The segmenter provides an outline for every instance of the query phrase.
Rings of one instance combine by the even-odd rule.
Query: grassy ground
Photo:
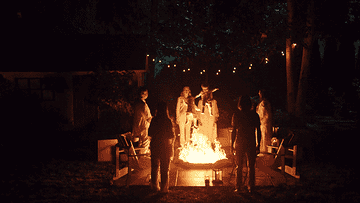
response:
[[[303,165],[299,168],[302,176],[302,180],[299,184],[294,186],[262,187],[257,188],[257,192],[251,195],[247,194],[235,194],[232,187],[213,187],[209,188],[201,187],[178,187],[170,188],[169,194],[160,194],[152,192],[148,186],[130,186],[129,188],[112,185],[110,181],[114,172],[114,167],[112,163],[102,163],[90,161],[69,161],[61,160],[52,160],[45,164],[40,164],[29,166],[27,172],[20,174],[15,171],[4,180],[2,182],[6,189],[1,189],[1,195],[11,202],[113,202],[117,201],[126,202],[356,202],[360,200],[360,195],[356,188],[358,183],[355,177],[356,173],[353,169],[349,169],[340,168],[330,164]]]

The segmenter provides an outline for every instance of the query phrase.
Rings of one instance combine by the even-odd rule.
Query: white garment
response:
[[[256,111],[259,115],[260,119],[261,138],[260,149],[261,152],[267,152],[267,145],[268,147],[271,143],[272,133],[272,114],[271,107],[270,103],[266,100],[264,98],[259,104],[256,109]]]
[[[214,99],[210,100],[211,104],[203,104],[203,100],[200,100],[198,104],[198,108],[200,109],[199,116],[199,120],[201,123],[199,126],[199,133],[200,133],[208,137],[208,140],[212,143],[214,142],[217,137],[217,126],[216,122],[219,116],[218,108],[217,105],[217,101]],[[204,106],[204,113],[202,113],[202,109]]]

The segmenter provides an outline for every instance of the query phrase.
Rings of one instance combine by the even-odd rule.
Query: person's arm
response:
[[[179,124],[180,112],[180,104],[181,106],[180,101],[180,96],[177,100],[176,111],[176,117],[175,121],[176,119],[176,124]]]
[[[261,136],[260,120],[260,119],[258,115],[256,115],[257,117],[256,130],[257,128],[256,133],[257,131],[257,137],[258,143],[257,150],[260,150]]]
[[[234,144],[236,136],[235,120],[235,112],[232,116],[232,120],[231,123],[232,127],[231,138],[231,149],[233,149]]]
[[[213,109],[213,114],[215,117],[215,122],[217,122],[219,117],[219,112],[217,104],[217,102],[214,98],[212,107]]]

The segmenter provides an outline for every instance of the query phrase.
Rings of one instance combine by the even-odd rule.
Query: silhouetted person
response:
[[[174,145],[175,135],[172,121],[169,116],[167,105],[165,102],[159,102],[157,106],[156,115],[152,120],[149,129],[149,135],[151,138],[150,148],[151,152],[151,187],[157,191],[161,190],[161,192],[168,192],[169,184],[169,178],[170,162],[174,155]],[[158,174],[160,167],[161,179],[161,187],[159,187]]]
[[[238,167],[237,171],[236,190],[234,191],[238,192],[242,191],[246,186],[243,180],[243,165],[244,161],[248,160],[249,181],[249,185],[247,187],[250,193],[254,190],[255,182],[255,172],[256,150],[257,146],[256,145],[255,129],[257,129],[257,136],[259,140],[261,139],[260,124],[260,120],[258,114],[254,111],[251,110],[251,101],[249,96],[246,95],[239,97],[238,108],[233,115],[232,122],[233,129],[232,138],[232,147],[235,141],[236,160]]]

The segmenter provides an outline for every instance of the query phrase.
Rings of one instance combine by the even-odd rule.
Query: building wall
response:
[[[42,101],[41,104],[43,108],[49,111],[57,112],[64,118],[68,121],[67,125],[63,126],[63,129],[70,129],[77,124],[79,128],[85,125],[96,118],[98,113],[97,107],[91,104],[87,103],[84,99],[83,95],[86,90],[90,84],[88,80],[80,79],[92,73],[91,71],[80,71],[76,72],[66,72],[62,73],[52,72],[0,72],[4,78],[15,84],[17,79],[26,78],[55,78],[60,79],[54,83],[55,92],[55,96],[53,101]],[[143,86],[144,82],[145,70],[135,70],[133,81],[137,82],[138,86]],[[74,78],[77,78],[77,82],[74,88]],[[75,112],[76,116],[73,116]],[[76,121],[75,119],[81,119]]]

